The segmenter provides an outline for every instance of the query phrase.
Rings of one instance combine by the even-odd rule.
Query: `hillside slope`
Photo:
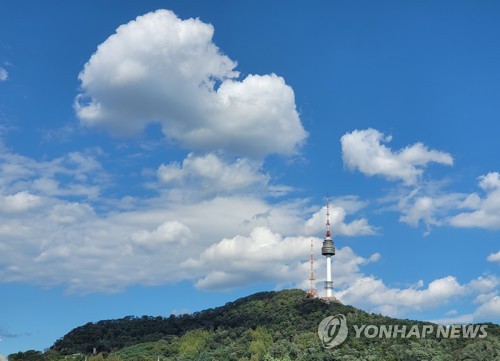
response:
[[[99,355],[90,357],[89,361],[97,361],[106,358],[110,361],[165,360],[476,360],[500,360],[500,326],[487,324],[487,338],[441,338],[431,334],[422,339],[416,337],[402,338],[356,337],[355,325],[396,325],[409,329],[416,324],[420,328],[426,323],[406,320],[399,320],[367,313],[353,307],[334,303],[326,303],[318,299],[306,299],[303,290],[286,290],[278,292],[262,292],[228,303],[224,306],[206,310],[189,315],[162,317],[126,317],[122,319],[101,321],[76,328],[57,341],[49,351],[39,355],[40,360],[56,361],[66,355],[78,355],[68,357],[76,360],[92,353],[95,347]],[[321,319],[337,314],[346,315],[349,334],[345,342],[333,349],[324,349],[317,333]],[[10,355],[10,361],[27,360],[22,353]],[[30,361],[34,359],[31,353]]]

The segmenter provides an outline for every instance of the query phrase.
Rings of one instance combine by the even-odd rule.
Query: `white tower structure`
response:
[[[335,249],[333,241],[331,235],[330,231],[329,210],[329,201],[327,197],[326,208],[326,213],[327,217],[326,224],[326,234],[325,238],[323,242],[322,251],[322,255],[326,257],[326,279],[325,283],[326,297],[327,300],[336,300],[333,294],[333,283],[331,273],[331,256],[335,255]]]

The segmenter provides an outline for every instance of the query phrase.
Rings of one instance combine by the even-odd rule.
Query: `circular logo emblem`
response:
[[[337,314],[337,315],[324,318],[320,323],[318,327],[318,335],[322,343],[324,348],[332,348],[344,342],[347,338],[348,330],[345,316],[341,314]]]

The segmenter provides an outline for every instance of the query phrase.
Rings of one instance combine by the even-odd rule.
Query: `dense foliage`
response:
[[[318,299],[306,299],[303,290],[286,290],[278,292],[263,292],[228,303],[224,306],[188,315],[161,317],[133,317],[89,323],[73,330],[54,344],[52,348],[44,353],[32,351],[10,355],[8,361],[83,361],[88,354],[88,361],[103,361],[210,360],[263,360],[267,361],[286,360],[430,360],[434,361],[471,360],[500,360],[500,329],[498,325],[488,324],[488,337],[471,339],[462,338],[448,339],[432,337],[422,338],[356,338],[352,325],[405,325],[409,328],[413,325],[425,325],[420,322],[394,319],[367,313],[349,306],[333,303],[326,303]],[[344,343],[332,349],[324,349],[317,335],[318,324],[325,317],[341,313],[346,316],[350,335]],[[95,349],[97,354],[91,355]]]

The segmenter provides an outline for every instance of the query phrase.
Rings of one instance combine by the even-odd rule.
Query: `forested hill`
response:
[[[319,322],[325,317],[333,313],[369,315],[350,306],[346,306],[336,303],[330,305],[318,299],[306,299],[304,290],[285,290],[277,292],[262,292],[230,302],[223,306],[198,312],[176,316],[172,314],[169,318],[147,316],[137,317],[129,316],[121,319],[100,321],[96,323],[90,323],[74,329],[62,338],[56,341],[52,349],[65,354],[84,353],[91,353],[94,347],[99,352],[108,352],[139,343],[161,340],[173,335],[180,336],[191,330],[203,330],[212,331],[220,329],[254,329],[260,326],[275,332],[280,332],[284,337],[299,332],[311,331],[316,332]]]
[[[407,338],[355,337],[354,325],[398,325],[409,329],[413,326],[424,327],[425,323],[414,321],[393,319],[365,312],[350,306],[333,303],[326,303],[318,299],[307,299],[303,290],[285,290],[278,292],[262,292],[228,303],[224,306],[187,315],[165,317],[128,317],[91,323],[76,328],[60,339],[46,352],[29,351],[10,355],[8,361],[112,361],[227,360],[262,360],[266,361],[313,360],[381,360],[385,361],[408,360],[456,361],[467,360],[500,360],[500,326],[487,323],[487,338],[442,338],[431,335],[423,338],[413,336]],[[323,318],[339,314],[346,315],[349,336],[342,344],[330,349],[324,348],[317,334],[318,326]],[[97,354],[91,355],[95,347]]]

